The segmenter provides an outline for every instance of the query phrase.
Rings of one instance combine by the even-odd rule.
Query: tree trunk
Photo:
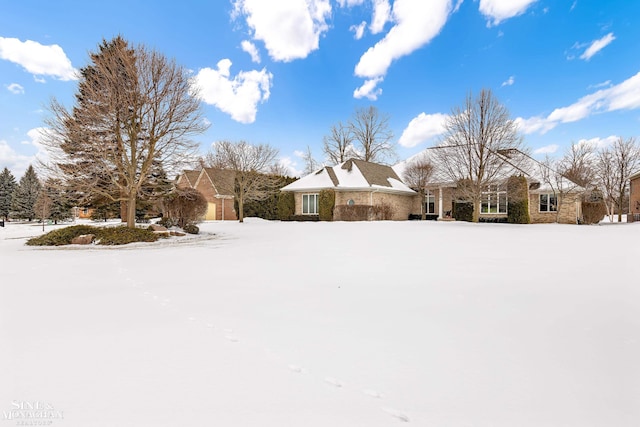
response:
[[[135,228],[136,214],[136,194],[137,193],[133,192],[129,194],[129,198],[127,202],[127,228]]]
[[[624,194],[625,193],[621,193],[621,195],[618,200],[618,223],[621,223],[622,221]]]
[[[481,200],[474,200],[473,203],[473,211],[472,222],[477,223],[479,222],[480,213],[481,205]]]
[[[244,218],[243,206],[244,202],[242,194],[238,199],[238,214],[239,222],[242,223]]]
[[[420,196],[422,201],[421,204],[421,220],[426,220],[426,213],[425,204],[426,202],[425,197],[425,193],[423,189],[421,192],[420,190]]]

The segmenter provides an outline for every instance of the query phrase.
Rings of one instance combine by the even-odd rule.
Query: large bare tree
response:
[[[354,136],[350,127],[345,125],[341,122],[336,123],[338,124],[332,126],[330,130],[330,135],[323,137],[323,150],[329,163],[333,165],[342,163],[355,155],[353,147]]]
[[[349,130],[355,144],[354,150],[357,157],[365,161],[382,163],[386,164],[396,159],[395,150],[392,143],[393,133],[389,127],[389,116],[380,112],[376,107],[372,106],[366,108],[360,108],[355,111],[354,115],[349,124]]]
[[[599,184],[604,194],[605,199],[607,202],[607,210],[609,217],[613,219],[614,211],[617,210],[618,216],[618,222],[622,222],[622,217],[625,197],[628,190],[629,180],[630,176],[640,169],[640,149],[634,137],[625,140],[622,138],[617,139],[612,145],[601,150],[598,154],[596,164]]]
[[[568,150],[567,150],[557,166],[562,175],[585,189],[592,189],[596,183],[595,170],[596,148],[594,144],[584,143],[572,143]]]
[[[466,183],[458,188],[458,196],[471,202],[474,208],[473,221],[478,223],[483,192],[502,177],[503,167],[514,161],[507,155],[515,149],[523,150],[522,140],[518,134],[517,126],[510,116],[507,108],[496,99],[491,90],[483,89],[476,98],[469,92],[462,106],[453,107],[451,115],[445,121],[445,130],[438,149],[434,149],[435,158],[445,174],[453,181]]]
[[[253,145],[243,141],[237,142],[221,141],[214,143],[211,151],[203,161],[206,166],[233,171],[235,176],[234,188],[222,188],[228,194],[234,194],[238,203],[238,213],[239,223],[244,221],[244,202],[251,200],[257,201],[266,199],[276,191],[277,183],[281,182],[279,177],[272,174],[278,153],[277,149],[265,144]]]
[[[88,200],[98,198],[127,203],[126,222],[129,227],[135,227],[136,202],[146,194],[155,194],[150,189],[159,168],[172,172],[193,153],[196,146],[189,137],[206,129],[201,115],[200,104],[190,80],[188,71],[160,53],[142,46],[133,47],[120,36],[109,41],[103,41],[95,52],[90,54],[91,63],[80,71],[78,89],[74,106],[71,111],[55,100],[51,104],[52,117],[47,122],[50,128],[45,137],[51,159],[50,174],[55,170],[61,174],[68,186]]]
[[[425,199],[426,190],[434,171],[434,166],[424,153],[416,158],[409,162],[403,174],[404,182],[410,187],[417,191],[419,195],[421,203],[421,216],[422,220],[426,220]]]

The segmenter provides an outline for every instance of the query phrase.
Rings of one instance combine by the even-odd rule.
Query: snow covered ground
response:
[[[157,244],[107,248],[100,247],[36,248],[24,246],[25,238],[42,233],[40,226],[9,224],[0,231],[0,427],[17,425],[94,426],[388,426],[406,423],[421,426],[537,427],[541,426],[610,427],[637,426],[640,415],[640,273],[638,254],[639,224],[607,224],[596,226],[476,224],[431,222],[283,223],[249,219],[245,224],[213,222],[200,225],[206,236],[202,240],[175,239]],[[19,424],[39,409],[49,416],[39,424]]]

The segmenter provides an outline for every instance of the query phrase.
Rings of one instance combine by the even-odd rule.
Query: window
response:
[[[303,206],[302,207],[302,213],[310,215],[318,215],[318,194],[303,194],[302,197]]]
[[[425,196],[425,213],[428,214],[435,214],[436,212],[435,194],[433,193],[429,190],[427,190]]]
[[[506,190],[503,186],[495,185],[489,185],[486,190],[482,193],[481,212],[483,214],[507,214],[507,195]]]
[[[539,194],[539,212],[557,212],[557,199],[556,195],[552,194]]]

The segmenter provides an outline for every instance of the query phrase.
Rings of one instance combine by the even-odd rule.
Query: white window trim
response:
[[[506,188],[498,185],[489,185],[487,190],[482,192],[482,197],[480,215],[504,215],[508,214],[508,198]],[[505,197],[504,212],[500,212],[500,197],[502,194]],[[487,198],[488,204],[488,212],[483,212],[482,208],[484,204],[485,198]],[[494,205],[497,207],[497,212],[491,212],[491,206]]]
[[[319,205],[319,193],[304,193],[301,200],[302,202],[301,209],[302,215],[318,215]],[[315,212],[304,212],[304,200],[305,196],[309,197],[310,196],[314,196],[315,202],[314,204]]]
[[[437,213],[436,211],[437,209],[437,203],[436,194],[430,190],[426,190],[424,204],[425,202],[425,213],[429,215],[433,215]],[[433,198],[433,212],[429,212],[429,209],[428,209],[430,198]]]
[[[538,212],[541,213],[557,213],[559,208],[558,203],[558,198],[556,194],[552,193],[540,193],[538,199]],[[548,209],[546,210],[541,210],[541,197],[544,195],[548,196],[547,197],[547,205]],[[551,197],[555,197],[556,199],[556,204],[555,202],[556,209],[554,210],[550,210],[551,204],[549,201],[550,196]]]

